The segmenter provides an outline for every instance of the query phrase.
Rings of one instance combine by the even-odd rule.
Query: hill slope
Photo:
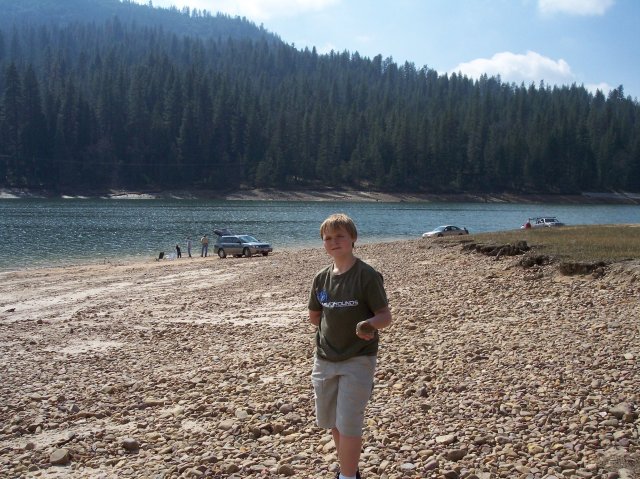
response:
[[[121,20],[134,23],[140,26],[161,27],[164,31],[181,35],[191,35],[200,37],[265,39],[278,42],[279,38],[245,19],[235,18],[220,14],[214,15],[209,12],[186,9],[168,8],[151,8],[147,5],[142,5],[129,0],[19,0],[0,0],[0,9],[2,13],[0,20],[0,28],[7,29],[14,25],[54,25],[64,27],[74,23],[100,23],[118,16]]]
[[[127,188],[228,190],[242,187],[305,188],[317,185],[399,192],[454,193],[462,192],[565,193],[617,190],[640,191],[640,107],[618,88],[605,97],[576,86],[559,88],[507,84],[486,76],[476,81],[454,74],[450,76],[407,63],[402,66],[380,56],[369,58],[347,52],[318,55],[315,50],[299,51],[246,20],[104,0],[92,0],[83,11],[78,0],[59,4],[51,0],[2,1],[0,5],[10,7],[0,30],[0,187],[39,188],[65,192]],[[7,17],[19,22],[8,27]]]

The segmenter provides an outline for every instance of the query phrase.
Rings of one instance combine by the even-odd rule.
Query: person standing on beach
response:
[[[208,248],[209,240],[206,233],[201,239],[201,243],[202,247],[201,252],[201,257],[207,257],[208,253]]]
[[[190,258],[192,257],[191,253],[192,245],[192,241],[190,237],[187,237],[186,241],[187,243],[187,247],[188,257]]]
[[[176,250],[177,258],[181,258],[181,249],[179,245],[180,244],[176,244]]]
[[[389,326],[392,320],[381,274],[372,267],[355,256],[353,250],[357,236],[356,227],[352,219],[343,214],[336,214],[327,218],[319,229],[325,250],[334,262],[317,273],[313,280],[308,305],[310,323],[316,326],[316,353],[312,372],[317,426],[331,430],[336,448],[340,469],[335,479],[361,479],[358,467],[362,445],[362,435],[365,408],[371,396],[377,357],[379,336],[377,330]]]

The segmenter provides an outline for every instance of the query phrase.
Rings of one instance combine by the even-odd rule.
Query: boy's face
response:
[[[352,254],[353,248],[353,244],[356,239],[351,236],[346,229],[342,227],[326,230],[323,237],[323,241],[324,247],[327,253],[334,258]]]

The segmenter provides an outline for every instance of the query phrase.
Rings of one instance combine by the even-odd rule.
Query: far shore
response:
[[[298,190],[250,189],[230,191],[198,190],[164,191],[138,191],[112,190],[101,192],[56,192],[21,189],[0,188],[0,199],[40,198],[45,199],[115,199],[176,199],[195,200],[200,199],[254,201],[343,201],[366,202],[448,202],[471,203],[514,203],[537,204],[640,204],[640,193],[620,192],[585,192],[578,194],[461,193],[398,193],[332,188],[319,188]]]

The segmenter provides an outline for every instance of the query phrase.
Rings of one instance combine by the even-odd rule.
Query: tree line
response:
[[[102,22],[74,22],[64,25],[20,23],[0,30],[0,186],[47,189],[57,191],[96,191],[108,188],[182,189],[187,188],[230,189],[245,187],[301,188],[319,185],[410,192],[535,192],[566,193],[614,190],[640,191],[640,112],[638,102],[625,96],[622,85],[607,94],[589,92],[581,86],[515,85],[487,76],[474,80],[458,74],[443,74],[411,63],[397,64],[391,59],[361,57],[358,53],[336,52],[320,55],[313,49],[298,50],[253,26],[258,35],[184,35],[114,16]],[[221,17],[217,20],[251,28],[249,21]]]

